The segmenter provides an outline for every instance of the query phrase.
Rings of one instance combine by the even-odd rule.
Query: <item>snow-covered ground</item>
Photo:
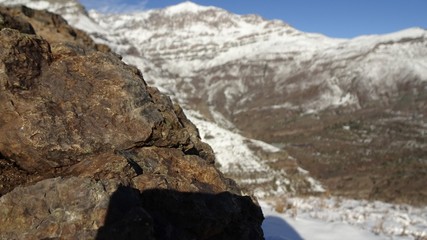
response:
[[[343,223],[330,223],[316,219],[299,217],[293,218],[287,215],[274,212],[269,206],[265,206],[263,209],[265,215],[265,219],[262,226],[266,240],[300,240],[304,239],[309,240],[328,240],[335,239],[358,240],[362,239],[367,240],[371,240],[386,239],[369,232],[359,229],[356,227]]]
[[[363,200],[353,200],[333,197],[329,198],[310,197],[308,198],[293,198],[270,201],[265,200],[260,203],[266,219],[263,224],[264,233],[267,240],[290,239],[305,239],[309,240],[326,239],[368,239],[419,240],[423,240],[427,239],[427,207],[421,208],[417,208],[405,205],[390,204],[376,201],[374,202]]]
[[[222,170],[226,172],[236,170],[242,168],[246,171],[258,170],[266,170],[268,167],[260,161],[260,160],[245,142],[250,140],[237,133],[235,133],[220,127],[216,124],[208,121],[203,120],[203,116],[197,112],[189,110],[184,110],[187,116],[197,127],[204,141],[206,141],[214,150],[217,160],[220,165]],[[274,152],[281,150],[271,146],[270,151]]]

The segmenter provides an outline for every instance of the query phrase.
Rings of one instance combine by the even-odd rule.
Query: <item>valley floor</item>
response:
[[[390,204],[377,201],[373,202],[362,200],[354,200],[338,198],[334,197],[330,198],[308,197],[310,198],[294,198],[275,200],[265,200],[260,203],[265,216],[265,220],[263,224],[264,234],[267,240],[279,240],[290,239],[294,240],[303,239],[309,240],[338,239],[352,240],[361,239],[375,240],[382,239],[405,240],[423,240],[427,239],[427,207],[421,208],[416,208],[405,205]]]

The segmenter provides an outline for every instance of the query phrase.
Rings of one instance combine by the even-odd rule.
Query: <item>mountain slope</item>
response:
[[[113,48],[124,56],[125,60],[135,64],[142,69],[149,79],[176,95],[180,101],[189,104],[191,109],[197,109],[212,120],[226,127],[232,126],[216,115],[219,113],[248,135],[273,142],[280,142],[287,133],[282,118],[291,118],[301,114],[314,113],[331,108],[345,107],[351,110],[365,108],[373,104],[380,105],[388,104],[410,89],[422,91],[427,80],[426,49],[426,31],[421,29],[410,29],[397,33],[381,36],[367,36],[349,40],[331,39],[321,35],[302,33],[279,21],[266,21],[256,16],[238,16],[213,7],[201,7],[187,2],[183,4],[165,9],[127,15],[103,15],[92,13],[91,16],[105,28],[111,29],[112,33],[105,35],[95,35],[102,39],[108,39]],[[267,111],[272,119],[262,121]],[[246,122],[249,114],[252,120]],[[269,134],[274,129],[276,134]]]
[[[186,111],[186,114],[189,118],[198,128],[202,139],[212,146],[216,156],[217,166],[226,176],[236,180],[242,188],[260,198],[272,197],[284,195],[322,193],[326,190],[304,170],[299,167],[295,159],[284,151],[267,143],[243,137],[239,134],[231,132],[213,123],[208,121],[199,113],[192,111]]]

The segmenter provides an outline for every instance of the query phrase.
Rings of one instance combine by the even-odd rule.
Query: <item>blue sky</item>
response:
[[[427,28],[427,0],[193,0],[192,2],[202,5],[209,6],[216,6],[238,14],[257,14],[267,19],[280,19],[302,31],[321,33],[331,37],[340,37],[349,38],[361,35],[370,34],[379,34],[388,33],[411,27],[418,27]],[[117,0],[79,0],[88,8],[95,8],[107,11],[133,11],[137,9],[146,9],[161,8],[177,4],[185,1],[181,0],[127,0],[123,1]]]

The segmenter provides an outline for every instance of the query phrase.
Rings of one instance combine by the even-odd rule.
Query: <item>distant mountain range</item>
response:
[[[103,14],[93,11],[87,12],[75,1],[39,1],[33,0],[7,1],[3,3],[25,4],[35,8],[43,8],[62,14],[71,24],[88,32],[97,42],[106,44],[123,57],[123,61],[136,65],[142,72],[146,81],[156,86],[182,105],[199,128],[206,141],[214,146],[223,171],[248,187],[256,185],[255,190],[258,196],[294,192],[311,192],[321,190],[321,186],[300,167],[304,168],[334,194],[352,197],[418,204],[427,202],[427,76],[427,30],[414,28],[386,35],[364,36],[352,39],[334,39],[318,34],[300,32],[282,21],[267,21],[256,15],[237,15],[218,8],[201,6],[188,2],[171,7],[129,14]]]

